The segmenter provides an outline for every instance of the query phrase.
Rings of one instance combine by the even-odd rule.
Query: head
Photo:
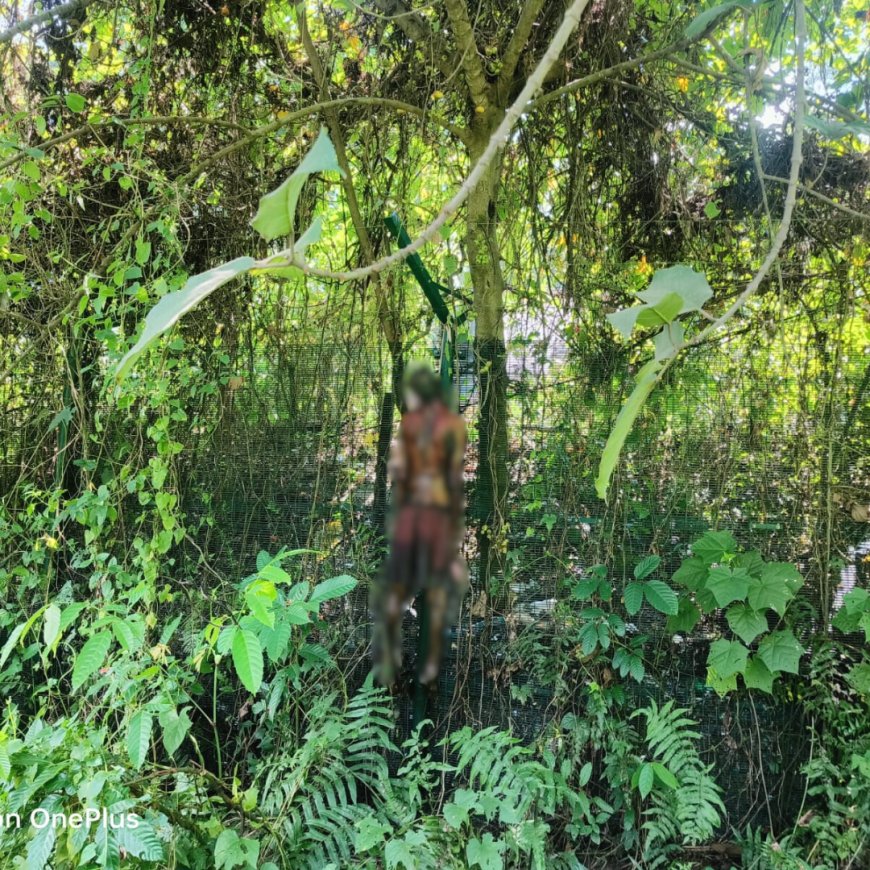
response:
[[[424,364],[417,364],[407,367],[403,381],[403,396],[405,404],[408,410],[412,411],[433,403],[444,401],[444,391],[439,378],[430,367]]]

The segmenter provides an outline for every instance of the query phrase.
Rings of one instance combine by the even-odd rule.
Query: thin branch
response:
[[[0,34],[0,45],[10,42],[16,36],[28,31],[34,27],[52,19],[67,17],[76,12],[82,10],[91,4],[95,0],[72,0],[72,1],[34,15]]]
[[[870,213],[864,213],[850,207],[842,204],[818,192],[808,185],[800,184],[798,186],[801,191],[807,195],[811,196],[844,213],[862,220],[870,221]],[[788,185],[790,180],[788,179],[764,173],[763,177],[765,180]]]
[[[473,102],[476,107],[488,107],[490,92],[484,67],[481,61],[468,12],[466,0],[444,0],[450,23],[461,55],[461,61],[467,85]]]
[[[288,265],[294,265],[307,274],[330,280],[347,281],[359,280],[399,263],[438,236],[440,229],[465,201],[484,176],[522,114],[528,110],[529,102],[542,84],[548,71],[558,59],[566,43],[577,26],[589,0],[574,0],[541,60],[514,102],[507,110],[501,122],[492,135],[484,151],[456,194],[443,206],[434,220],[407,246],[363,268],[338,272],[312,267],[292,259],[292,252],[285,252]],[[271,267],[277,265],[281,254],[269,258]]]
[[[520,59],[529,39],[533,27],[544,4],[545,0],[526,0],[518,21],[501,60],[502,67],[497,82],[495,90],[497,98],[507,97],[510,91],[510,87]]]

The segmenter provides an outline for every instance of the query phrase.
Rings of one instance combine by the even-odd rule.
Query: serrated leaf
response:
[[[309,598],[309,603],[313,604],[317,604],[346,595],[356,587],[358,583],[356,579],[348,575],[340,575],[328,579],[315,586]]]
[[[853,667],[846,676],[847,681],[854,690],[866,696],[870,696],[870,664],[862,663]]]
[[[763,614],[757,612],[747,604],[741,603],[730,607],[726,614],[728,624],[732,631],[746,644],[750,644],[761,634],[768,630],[767,620]]]
[[[357,853],[364,852],[376,847],[382,846],[387,834],[392,833],[392,827],[388,824],[372,815],[368,815],[357,821],[354,847]]]
[[[708,657],[708,666],[714,669],[719,678],[726,679],[735,674],[745,672],[748,650],[741,642],[719,639],[711,645]]]
[[[72,688],[75,693],[91,676],[101,668],[111,645],[112,637],[109,632],[101,631],[89,638],[77,655],[72,674]]]
[[[644,588],[641,583],[633,582],[627,585],[624,591],[623,598],[626,610],[632,616],[639,612],[643,603]]]
[[[673,581],[683,586],[689,590],[694,591],[703,586],[707,578],[709,570],[708,565],[699,557],[693,556],[686,559],[684,559],[680,567],[672,576]]]
[[[128,855],[143,861],[153,862],[162,861],[164,857],[163,846],[153,826],[137,815],[136,819],[138,823],[136,827],[126,825],[112,829],[117,843]]]
[[[642,580],[646,578],[657,570],[661,563],[661,557],[654,554],[650,554],[640,561],[635,567],[633,572],[635,579]]]
[[[679,606],[677,595],[667,584],[659,580],[649,580],[644,583],[644,594],[648,602],[653,608],[661,613],[668,615],[677,615]]]
[[[481,839],[474,837],[469,840],[466,846],[466,856],[469,868],[477,866],[484,870],[502,870],[503,866],[502,854],[505,850],[506,844],[500,840],[494,840],[492,834],[486,832]]]
[[[176,324],[182,316],[190,311],[219,287],[251,269],[257,261],[250,257],[240,257],[212,269],[194,276],[187,281],[182,289],[165,295],[149,312],[146,316],[140,336],[135,344],[122,358],[116,370],[115,377],[119,382],[124,379],[139,356],[163,334]]]
[[[754,656],[748,662],[745,670],[743,676],[745,684],[748,689],[756,689],[768,693],[772,692],[774,676],[770,671],[762,660],[758,656]]]
[[[693,555],[699,557],[708,566],[723,559],[725,555],[736,553],[737,543],[732,534],[727,531],[708,531],[697,541],[693,543],[691,547]]]
[[[678,633],[678,632],[687,633],[691,632],[700,619],[701,614],[696,605],[687,597],[681,597],[679,601],[678,611],[676,615],[670,616],[667,622],[667,628],[669,632]]]
[[[777,672],[782,671],[797,674],[799,669],[799,661],[803,651],[801,646],[790,630],[781,630],[772,633],[763,639],[759,644],[758,655],[771,672]]]
[[[737,686],[737,674],[735,673],[725,677],[720,676],[713,667],[708,667],[707,672],[706,684],[712,688],[721,698],[730,692],[736,690]]]
[[[143,710],[138,710],[129,720],[126,739],[126,746],[129,758],[134,767],[138,770],[145,761],[150,744],[153,722],[151,715]]]
[[[763,569],[758,579],[753,578],[749,592],[749,602],[757,611],[769,608],[774,610],[782,617],[788,603],[803,584],[803,578],[793,565],[789,563],[768,563]]]
[[[595,486],[599,498],[606,499],[610,480],[625,441],[645,402],[655,385],[660,366],[658,362],[652,360],[642,367],[637,377],[635,388],[621,409],[607,440],[600,462]]]
[[[746,599],[752,577],[740,570],[734,571],[729,567],[725,566],[718,566],[710,569],[705,585],[706,589],[712,593],[719,607],[725,607],[735,601],[742,601]]]
[[[443,815],[448,824],[453,828],[458,830],[463,826],[468,819],[469,815],[469,811],[467,807],[462,806],[453,802],[447,802],[443,808]]]
[[[256,694],[262,682],[263,674],[263,660],[260,642],[256,635],[250,630],[238,630],[232,642],[232,659],[238,676],[245,688],[252,694]]]
[[[299,165],[278,188],[260,199],[257,213],[250,225],[267,241],[294,234],[296,209],[299,195],[305,182],[311,174],[329,171],[341,172],[335,150],[325,127],[322,127],[316,140]]]

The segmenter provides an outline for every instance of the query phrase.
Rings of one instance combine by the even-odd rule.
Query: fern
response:
[[[288,756],[274,760],[256,772],[262,795],[261,806],[264,813],[274,817],[284,836],[279,846],[284,861],[294,867],[321,868],[330,863],[347,867],[353,856],[357,822],[373,814],[368,798],[385,807],[393,794],[385,753],[397,750],[389,738],[394,724],[388,696],[384,690],[366,686],[354,697],[343,711],[335,712],[334,697],[326,698],[310,712],[311,727],[297,750]]]
[[[674,701],[668,701],[660,709],[654,701],[646,708],[635,712],[632,717],[643,716],[646,720],[645,744],[651,759],[665,766],[676,778],[677,788],[655,788],[650,795],[650,804],[644,813],[644,866],[652,868],[660,866],[675,849],[677,843],[697,844],[710,838],[721,824],[725,809],[720,788],[710,774],[712,766],[704,763],[697,749],[700,734],[695,728],[696,722],[686,715],[687,711],[674,706]]]

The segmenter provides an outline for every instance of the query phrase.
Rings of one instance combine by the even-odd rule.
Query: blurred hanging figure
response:
[[[464,419],[449,409],[441,382],[430,368],[420,365],[408,369],[404,381],[405,411],[390,456],[389,471],[393,484],[393,505],[388,527],[390,546],[380,598],[378,660],[381,682],[390,685],[402,665],[401,630],[403,615],[419,593],[425,593],[429,630],[426,659],[418,663],[418,681],[425,685],[436,679],[441,661],[446,630],[455,619],[468,584],[467,566],[459,554],[464,528],[463,472],[466,435]]]

